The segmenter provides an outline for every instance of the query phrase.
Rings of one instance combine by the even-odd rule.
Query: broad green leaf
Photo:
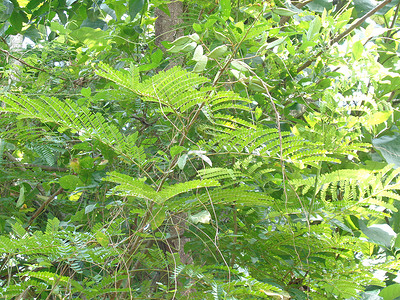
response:
[[[361,231],[373,242],[380,245],[390,248],[392,239],[396,236],[396,234],[390,226],[386,224],[375,224],[368,227],[365,226],[364,222],[360,221],[359,222]]]
[[[337,19],[335,24],[335,28],[337,31],[347,24],[348,24],[352,15],[353,8],[352,8],[345,10]]]
[[[225,54],[228,48],[226,45],[222,45],[213,49],[208,55],[209,58],[211,58],[215,59],[220,57],[224,54]]]
[[[243,73],[235,69],[230,69],[229,71],[236,79],[241,81],[242,82],[247,78]]]
[[[147,64],[140,64],[139,67],[139,71],[148,71],[154,69],[155,69],[159,66],[161,62],[163,57],[163,53],[161,49],[157,49],[154,53],[151,54],[151,63]]]
[[[287,16],[289,17],[294,15],[298,13],[293,11],[292,11],[286,8],[274,8],[273,11],[275,14],[282,16]]]
[[[257,92],[266,92],[268,88],[270,88],[272,87],[266,84],[266,83],[261,81],[259,78],[252,76],[251,76],[247,79],[249,79],[248,83],[248,87],[253,90]]]
[[[151,228],[153,231],[160,227],[163,223],[166,218],[165,208],[163,208],[159,210],[154,212],[153,215],[153,217],[151,221]]]
[[[229,39],[222,33],[215,30],[214,29],[214,34],[217,40],[221,41],[222,42],[228,41]]]
[[[151,58],[153,62],[158,63],[160,63],[163,57],[163,53],[161,49],[157,49],[154,53],[151,54]]]
[[[81,89],[81,93],[84,97],[89,98],[91,95],[91,88],[89,87],[85,88],[83,88]]]
[[[8,0],[3,0],[3,3],[0,3],[0,22],[4,22],[8,20],[12,13],[14,8],[14,6],[12,2]]]
[[[208,60],[207,56],[203,55],[196,64],[193,69],[193,72],[196,73],[200,73],[204,71],[206,67]]]
[[[248,85],[249,89],[254,90],[252,91],[263,93],[261,92],[266,92],[266,89],[261,85],[257,83],[249,81]]]
[[[358,17],[361,17],[367,13],[371,10],[376,7],[377,3],[375,0],[354,0],[354,6]]]
[[[96,235],[96,240],[101,246],[106,247],[107,247],[109,243],[109,239],[107,235],[101,231],[100,230],[96,232],[95,237]]]
[[[78,29],[71,32],[70,36],[77,41],[84,43],[87,47],[93,47],[97,45],[101,42],[104,41],[107,36],[106,32],[99,29],[88,27],[84,27]]]
[[[186,148],[182,146],[176,145],[172,147],[171,146],[170,153],[171,157],[173,157],[182,152],[186,150]]]
[[[168,51],[169,52],[174,53],[178,53],[182,51],[182,49],[186,47],[188,45],[186,44],[182,45],[171,45],[173,46],[167,49]]]
[[[209,29],[212,28],[217,21],[222,21],[224,20],[219,17],[215,15],[211,15],[203,25],[203,26],[205,29]]]
[[[211,215],[208,210],[204,210],[194,215],[191,215],[188,220],[194,224],[202,223],[203,224],[210,224],[211,219]]]
[[[65,176],[64,176],[59,179],[59,183],[63,189],[69,190],[73,190],[77,188],[78,187],[84,186],[84,185],[80,178],[74,175],[67,175]]]
[[[267,42],[262,45],[258,51],[259,52],[261,52],[270,49],[274,48],[274,47],[279,45],[283,43],[286,39],[286,37],[282,37],[284,38],[280,38],[272,42]]]
[[[96,209],[97,204],[89,204],[91,205],[87,205],[85,208],[85,214],[87,214],[91,212],[95,209]]]
[[[200,40],[200,36],[196,33],[192,33],[194,34],[189,35],[189,39],[190,37],[194,42],[198,43]]]
[[[244,72],[248,71],[252,68],[244,62],[242,62],[244,61],[234,60],[231,62],[231,66],[235,69],[239,71]]]
[[[144,6],[145,0],[129,0],[129,15],[132,21],[133,21],[137,14],[142,10]]]
[[[364,47],[361,41],[357,41],[353,44],[352,51],[353,55],[355,60],[359,60],[362,56],[364,49]]]
[[[24,204],[25,200],[25,187],[21,183],[19,197],[17,202],[16,205],[17,208],[21,207]]]
[[[400,250],[400,234],[397,234],[397,236],[394,243],[394,247],[399,248]]]
[[[197,61],[197,62],[201,60],[203,56],[203,47],[202,45],[198,45],[195,50],[194,53],[192,60]]]
[[[311,20],[310,26],[307,32],[307,40],[310,41],[314,39],[315,37],[319,35],[320,30],[322,26],[321,21],[319,16],[315,16],[315,17],[312,22]]]
[[[381,154],[388,164],[394,164],[398,169],[400,166],[400,136],[399,134],[396,134],[392,135],[385,135],[378,138],[373,139],[372,142],[374,149],[381,153]]]
[[[240,22],[237,22],[234,26],[239,29],[240,29],[240,32],[243,33],[244,33],[244,24],[241,20]]]
[[[183,170],[186,164],[186,163],[188,156],[189,155],[185,154],[181,156],[180,156],[177,163],[178,167],[182,170]]]
[[[16,31],[19,32],[22,30],[23,22],[25,22],[26,17],[24,13],[21,11],[14,10],[8,20]]]
[[[197,45],[197,43],[195,42],[191,42],[189,43],[175,46],[175,45],[168,49],[169,52],[174,53],[185,52],[189,52],[195,49]]]
[[[43,3],[43,0],[29,0],[26,6],[26,9],[27,7],[30,11],[31,10],[38,7],[39,5]]]
[[[185,45],[193,41],[192,40],[189,36],[183,36],[178,38],[172,42],[171,43],[172,46],[180,46]]]
[[[107,24],[104,20],[98,19],[90,20],[92,19],[87,18],[82,22],[81,27],[85,27],[95,29],[105,30],[107,28]]]
[[[260,107],[256,107],[255,112],[255,116],[256,120],[259,120],[262,115],[263,112],[261,108]]]
[[[224,19],[228,19],[230,17],[231,11],[231,0],[220,0],[220,8],[222,15],[222,16]]]
[[[397,284],[392,284],[382,289],[380,293],[379,292],[379,296],[383,297],[384,300],[393,300],[400,296],[400,284],[396,283]]]
[[[306,5],[311,11],[322,13],[325,8],[328,11],[332,9],[333,5],[331,0],[314,0],[312,1]]]
[[[194,30],[197,32],[199,32],[199,33],[203,31],[202,25],[197,23],[195,23],[192,25]]]

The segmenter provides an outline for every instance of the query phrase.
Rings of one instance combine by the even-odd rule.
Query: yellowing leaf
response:
[[[355,60],[359,60],[362,56],[364,49],[364,47],[361,41],[357,41],[353,44],[352,51],[353,55]]]
[[[388,120],[392,113],[392,111],[385,111],[383,112],[377,112],[372,115],[368,121],[368,124],[371,125],[377,125],[382,123]]]
[[[293,127],[292,128],[292,132],[295,136],[299,136],[300,134],[299,129],[298,131],[297,125]]]
[[[17,0],[18,3],[21,8],[26,6],[29,2],[31,0]]]
[[[81,196],[83,192],[77,192],[79,193],[74,193],[69,196],[69,200],[74,202],[78,201]]]

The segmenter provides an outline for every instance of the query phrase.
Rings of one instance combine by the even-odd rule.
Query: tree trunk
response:
[[[155,25],[155,33],[156,37],[155,44],[159,47],[165,52],[165,47],[160,42],[167,41],[171,42],[183,35],[183,30],[179,27],[182,23],[183,7],[183,3],[180,1],[176,1],[172,0],[168,5],[169,12],[170,14],[168,15],[159,9],[157,8],[155,13],[157,18]],[[171,61],[168,68],[178,65],[182,64],[182,59],[178,58]]]
[[[168,15],[159,9],[156,10],[157,19],[155,25],[156,45],[165,51],[165,47],[162,46],[161,41],[167,41],[171,42],[183,35],[183,31],[180,27],[183,21],[182,18],[184,10],[182,1],[171,1],[168,5],[170,15]],[[184,264],[193,264],[193,259],[191,255],[184,252],[184,246],[189,239],[182,236],[187,227],[186,223],[187,215],[186,213],[181,213],[171,217],[171,223],[169,231],[171,236],[176,236],[176,238],[170,241],[170,248],[179,253],[180,260]],[[177,65],[181,65],[183,61],[182,54],[171,61],[167,68],[171,68]],[[186,296],[192,292],[192,289],[185,292]]]
[[[180,36],[182,36],[183,31],[179,26],[182,22],[183,7],[183,3],[180,1],[175,1],[168,4],[170,15],[168,15],[159,9],[156,9],[156,15],[157,19],[155,25],[156,45],[161,48],[164,49],[161,43],[163,41],[169,41],[169,42],[173,41]]]

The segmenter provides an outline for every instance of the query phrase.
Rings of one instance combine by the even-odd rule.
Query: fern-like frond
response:
[[[323,162],[340,163],[340,160],[332,156],[331,152],[321,148],[322,144],[318,143],[313,143],[302,138],[292,135],[291,132],[281,132],[281,135],[275,128],[251,130],[251,124],[242,123],[238,126],[232,122],[228,124],[224,124],[225,130],[222,126],[216,127],[207,126],[207,133],[214,135],[213,140],[208,143],[210,150],[221,151],[227,151],[232,154],[250,154],[268,159],[273,159],[278,160],[282,159],[287,162],[296,164],[303,168],[305,165],[318,166],[317,162]],[[219,149],[218,145],[222,146]]]
[[[399,170],[391,170],[389,166],[379,171],[374,171],[363,169],[344,169],[328,173],[322,174],[318,177],[311,177],[304,179],[297,179],[291,181],[292,186],[297,189],[304,195],[311,190],[320,196],[321,201],[326,201],[326,208],[338,209],[341,208],[344,215],[346,209],[348,212],[356,210],[363,215],[368,216],[368,214],[375,215],[383,214],[380,209],[377,210],[373,207],[381,207],[395,212],[398,209],[388,200],[393,200],[400,201],[400,196],[393,191],[400,188],[398,176]],[[334,206],[329,204],[330,201],[334,201]],[[397,182],[393,183],[396,178]]]
[[[219,186],[219,182],[215,180],[205,179],[207,180],[194,180],[176,184],[166,187],[159,192],[155,191],[152,187],[146,184],[141,180],[133,178],[127,175],[116,172],[111,172],[104,180],[120,184],[114,188],[114,191],[118,191],[121,195],[128,196],[133,196],[144,199],[152,201],[160,204],[180,194],[188,192],[195,189],[206,187],[214,187]]]
[[[127,89],[142,98],[143,101],[153,102],[162,104],[164,112],[168,112],[183,113],[198,104],[206,102],[210,89],[201,86],[210,81],[208,78],[189,72],[178,67],[172,68],[166,71],[160,72],[156,75],[142,82],[138,81],[136,71],[131,71],[131,76],[124,71],[115,70],[103,63],[99,64],[100,69],[96,72],[98,75],[110,80]]]
[[[137,137],[137,133],[126,136],[114,125],[109,123],[100,113],[93,114],[85,107],[81,107],[69,100],[62,101],[55,98],[41,97],[36,99],[32,99],[25,96],[18,97],[11,95],[6,96],[2,96],[1,99],[6,105],[0,108],[0,111],[18,114],[18,118],[22,118],[37,119],[45,123],[54,123],[59,125],[59,131],[70,130],[78,135],[81,140],[91,139],[95,139],[108,146],[116,152],[126,159],[139,165],[146,163],[146,156],[142,147],[136,146]]]
[[[248,186],[239,186],[241,187],[219,188],[209,190],[208,193],[196,194],[196,196],[178,198],[176,199],[172,199],[166,203],[169,210],[176,212],[202,207],[210,204],[214,205],[221,204],[234,204],[252,207],[255,206],[261,206],[268,207],[273,205],[276,200],[266,193],[252,191]]]
[[[235,181],[236,181],[239,176],[241,178],[245,176],[242,172],[235,170],[224,168],[209,168],[207,169],[203,169],[198,171],[199,176],[203,179],[213,179],[218,180],[229,179]]]
[[[208,100],[208,104],[212,112],[216,112],[222,110],[232,110],[247,111],[251,111],[250,106],[253,102],[249,99],[241,97],[238,94],[231,91],[221,91],[217,93],[214,93],[212,97]]]
[[[110,172],[106,178],[103,178],[103,180],[116,183],[118,184],[113,190],[120,193],[120,195],[127,196],[127,195],[132,196],[138,197],[143,199],[153,201],[156,197],[156,193],[154,189],[149,185],[145,184],[143,180],[133,178],[130,176],[116,172]]]

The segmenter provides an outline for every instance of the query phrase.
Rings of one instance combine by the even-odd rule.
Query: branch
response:
[[[10,160],[22,171],[25,172],[27,171],[23,164],[18,161],[12,154],[7,151],[4,151],[4,153],[8,158]]]
[[[65,172],[71,171],[69,170],[71,169],[60,167],[56,167],[43,165],[29,164],[24,164],[22,165],[26,168],[32,169],[30,168],[39,168],[45,171]]]
[[[48,198],[36,211],[30,219],[28,223],[25,227],[26,231],[28,229],[33,222],[42,212],[52,200],[54,200],[57,195],[61,194],[64,190],[63,188],[60,188]]]
[[[374,14],[392,1],[393,0],[386,0],[370,11],[361,18],[360,18],[356,20],[351,24],[349,28],[335,38],[330,41],[330,46],[338,42],[349,34],[356,28],[362,24],[365,20]],[[311,59],[309,60],[297,69],[297,73],[299,73],[309,66],[320,56],[327,50],[323,49],[315,56]]]
[[[22,59],[17,57],[13,55],[8,51],[0,48],[0,52],[1,52],[5,54],[10,57],[26,66],[46,73],[51,74],[51,72],[46,70],[29,64]],[[56,75],[52,74],[53,75],[65,81],[67,81],[67,79],[63,77]]]
[[[386,0],[363,16],[363,17],[357,20],[346,30],[341,34],[335,38],[331,41],[331,45],[339,41],[346,36],[351,32],[357,27],[361,25],[365,20],[374,14],[392,1],[393,0]]]
[[[301,9],[302,8],[309,3],[313,1],[314,0],[306,0],[306,1],[295,4],[295,6],[297,9]],[[292,17],[288,16],[283,16],[280,18],[279,25],[283,26],[281,25],[283,25]]]
[[[6,152],[6,156],[22,171],[26,173],[27,169],[39,168],[45,171],[56,172],[68,172],[71,170],[67,168],[50,166],[33,164],[23,164],[19,162],[10,154]],[[8,166],[12,166],[12,164],[7,164]]]

